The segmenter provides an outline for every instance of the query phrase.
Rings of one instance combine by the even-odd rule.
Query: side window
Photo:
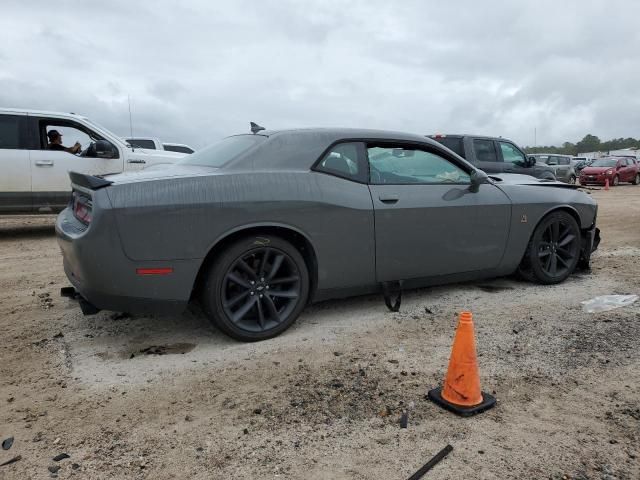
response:
[[[509,143],[503,142],[499,142],[504,162],[507,162],[515,164],[519,164],[523,167],[526,163],[525,158],[523,153],[519,151],[516,147]]]
[[[498,160],[493,140],[477,139],[473,139],[473,145],[475,156],[478,161],[485,162],[498,162]]]
[[[562,165],[569,165],[570,163],[570,161],[568,157],[559,157],[559,164]]]
[[[370,180],[372,184],[444,184],[448,183],[459,184],[470,184],[470,177],[466,172],[450,161],[441,156],[431,152],[409,148],[380,146],[372,146],[367,149],[370,167]]]
[[[557,165],[560,163],[559,160],[560,157],[554,156],[549,156],[546,163],[548,164],[546,165]],[[504,151],[503,154],[504,156]]]
[[[0,115],[0,149],[24,149],[24,139],[25,123],[23,117],[16,115]]]
[[[66,147],[72,147],[77,141],[81,146],[82,151],[85,149],[91,144],[92,140],[87,132],[67,123],[51,121],[43,121],[40,128],[41,134],[41,144],[43,149],[46,149],[49,142],[48,135],[50,131],[55,130],[62,136],[62,145]]]
[[[352,143],[343,143],[334,145],[325,155],[316,168],[317,170],[348,179],[361,182],[366,182],[366,173],[362,167],[361,163],[363,144],[358,142]]]
[[[155,143],[153,140],[139,139],[130,139],[126,141],[131,145],[131,146],[139,148],[150,149],[156,149]],[[164,148],[167,150],[169,149]]]

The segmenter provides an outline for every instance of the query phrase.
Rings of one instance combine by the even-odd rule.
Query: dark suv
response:
[[[512,141],[502,138],[468,135],[450,135],[436,134],[428,137],[439,142],[487,173],[512,173],[530,175],[538,178],[552,180],[556,179],[552,168],[544,164],[536,165],[535,157],[529,157]]]

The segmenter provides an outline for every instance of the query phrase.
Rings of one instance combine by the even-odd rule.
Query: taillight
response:
[[[82,222],[88,225],[92,219],[92,203],[91,199],[83,195],[76,191],[73,191],[73,212],[75,217]]]

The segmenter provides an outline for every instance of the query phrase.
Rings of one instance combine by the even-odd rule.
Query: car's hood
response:
[[[488,177],[497,185],[529,185],[553,187],[576,189],[577,186],[553,180],[540,179],[532,176],[519,174],[513,174],[503,173],[501,174],[492,174]]]
[[[156,164],[139,171],[113,174],[101,176],[114,184],[121,184],[145,181],[161,180],[171,178],[196,176],[218,174],[219,170],[214,168],[194,165],[178,164]]]
[[[582,169],[582,173],[587,174],[597,174],[602,173],[608,170],[612,170],[616,168],[614,167],[595,167],[587,166],[589,167],[585,167]]]

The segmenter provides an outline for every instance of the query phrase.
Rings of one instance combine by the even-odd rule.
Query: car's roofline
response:
[[[482,139],[503,141],[507,141],[512,143],[516,143],[514,141],[508,138],[502,137],[491,136],[470,134],[455,134],[437,133],[435,134],[427,134],[426,137],[435,139],[436,138],[448,138],[446,137],[459,138],[470,137],[478,139]]]
[[[409,141],[416,142],[429,143],[433,140],[423,135],[389,130],[369,129],[338,127],[334,128],[326,127],[320,127],[316,128],[309,128],[270,130],[261,131],[255,135],[262,135],[268,137],[301,133],[316,133],[338,138],[351,139],[371,139]]]

